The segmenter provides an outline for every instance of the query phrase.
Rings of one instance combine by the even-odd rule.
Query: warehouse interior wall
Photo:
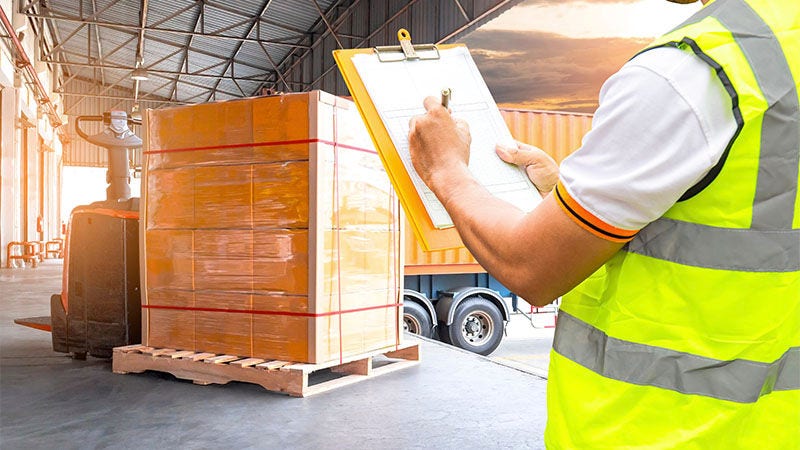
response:
[[[52,127],[39,105],[35,96],[15,65],[16,59],[10,47],[4,43],[0,47],[0,149],[0,266],[7,267],[7,251],[9,242],[46,241],[61,237],[60,199],[63,144],[56,130]],[[0,0],[0,6],[13,23],[29,58],[34,62],[39,54],[38,41],[26,25],[27,17],[15,13],[16,7],[10,0]],[[61,100],[52,93],[53,70],[45,65],[37,64],[37,74],[58,110],[63,112],[63,106],[57,103]]]

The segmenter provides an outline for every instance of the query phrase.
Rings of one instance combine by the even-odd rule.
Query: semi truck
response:
[[[513,313],[526,314],[519,306],[519,298],[487,272],[465,248],[425,252],[413,235],[410,224],[405,223],[405,252],[403,304],[403,326],[405,331],[422,336],[436,339],[466,350],[484,355],[492,353],[500,344],[505,334],[505,326]],[[554,305],[546,308],[531,308],[530,312],[541,312],[556,315],[557,309]]]

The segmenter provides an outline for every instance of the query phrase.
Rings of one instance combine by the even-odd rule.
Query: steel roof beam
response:
[[[223,33],[230,30],[243,25],[249,24],[252,19],[248,17],[227,26],[211,31],[210,34],[221,33]]]
[[[45,57],[49,57],[55,52],[59,50],[87,25],[82,23],[81,25],[71,32],[67,37],[52,48],[45,54]]]
[[[176,42],[148,35],[147,39],[164,45],[200,54],[206,56],[220,59],[221,61],[218,65],[226,63],[228,59],[212,52],[195,47],[187,47]],[[128,34],[132,37],[129,40],[123,43],[110,53],[106,55],[106,59],[113,53],[120,49],[125,47],[129,43],[136,39],[139,34],[128,30],[121,30],[121,32]],[[248,61],[237,60],[236,64],[263,71],[266,69],[262,66],[247,62]],[[73,52],[66,52],[74,54]],[[151,70],[147,67],[148,70]]]
[[[62,90],[64,88],[74,80],[77,76],[77,70],[76,72],[71,74],[66,80],[62,80],[59,86]]]
[[[177,49],[172,52],[168,54],[165,55],[154,62],[152,64],[153,66],[157,66],[161,63],[171,58],[179,53],[183,52],[182,51],[181,49]]]
[[[260,46],[265,55],[267,60],[271,64],[274,69],[274,72],[277,76],[283,83],[286,89],[291,93],[292,89],[286,81],[282,74],[280,72],[275,62],[269,54],[264,44],[260,44]]]
[[[324,23],[328,31],[333,37],[337,44],[339,49],[343,48],[342,44],[335,31],[332,27],[325,14],[320,7],[317,0],[310,0],[315,7],[319,14],[321,19]]]
[[[128,77],[127,72],[124,76],[119,79],[114,83],[110,85],[105,86],[105,88],[97,94],[104,94],[113,88],[117,86],[124,80]],[[72,105],[67,109],[65,108],[64,114],[69,114],[75,107],[81,103],[85,99],[80,99]]]
[[[157,27],[162,24],[196,7],[196,5],[189,5],[167,16],[162,19],[155,22],[150,25],[153,27]],[[202,5],[202,0],[198,3]]]
[[[104,60],[102,44],[100,36],[100,28],[95,25],[95,36],[96,44],[98,52],[98,58],[101,62]],[[93,14],[97,14],[97,6],[95,0],[91,0],[91,5]],[[100,68],[100,75],[101,83],[105,85],[105,74],[102,68]]]
[[[259,23],[259,18],[265,14],[272,2],[272,0],[266,0],[263,5],[258,15],[254,17],[252,22],[244,36],[246,39],[254,31]],[[241,49],[245,41],[240,41],[234,50],[221,74],[223,78],[230,67],[233,73],[232,67],[235,62],[235,58]],[[208,102],[215,96],[221,81],[220,77],[216,82],[207,100]],[[260,42],[257,38],[255,42]]]
[[[235,15],[249,19],[253,19],[253,17],[243,13],[239,10],[229,7],[226,5],[210,1],[205,1],[206,5],[229,13]],[[259,17],[259,21],[278,28],[296,33],[302,37],[308,30],[303,30],[270,20],[263,17]]]
[[[119,51],[126,47],[138,37],[136,35],[132,35],[131,37],[120,44],[110,51],[106,53],[105,58],[107,62],[111,56],[115,54]],[[64,51],[66,53],[74,54],[74,52]]]
[[[472,21],[467,13],[459,0],[453,0],[457,8],[465,19],[469,22]]]
[[[144,62],[145,29],[147,25],[148,0],[141,0],[139,25],[140,27],[138,34],[135,62],[135,69],[133,70],[141,69],[144,64]],[[140,87],[142,81],[138,79],[134,79],[134,106],[138,108],[139,93]]]
[[[143,64],[144,51],[145,39],[145,31],[147,26],[147,22],[148,0],[141,0],[139,24],[138,36],[136,52],[136,66],[139,67]]]
[[[480,15],[475,17],[466,23],[466,24],[452,32],[448,35],[440,39],[437,44],[446,42],[451,39],[455,37],[466,30],[474,24],[479,22],[489,17],[497,11],[505,7],[509,4],[518,3],[519,0],[506,0],[500,2]]]
[[[132,66],[117,65],[108,63],[104,64],[94,64],[73,62],[61,61],[50,59],[44,59],[43,62],[59,66],[103,69],[122,70],[129,72],[133,70]],[[189,72],[165,70],[153,69],[147,69],[148,73],[173,76],[179,77],[182,76],[216,79],[221,78],[231,78],[217,75],[195,72]],[[236,79],[251,81],[255,78],[268,76],[274,74],[274,71],[269,70],[262,73],[245,76],[236,77]],[[161,59],[169,58],[183,51],[179,49]],[[224,61],[209,67],[213,67],[224,64]],[[204,71],[208,69],[201,69]]]
[[[411,0],[371,33],[353,48],[360,48],[377,34],[386,28],[386,26],[397,18],[419,1],[417,0]],[[323,41],[327,33],[327,30],[316,41],[312,43],[311,48],[301,55],[298,60],[293,63],[284,71],[284,75],[288,75],[296,66],[307,58],[312,50]],[[344,19],[350,15],[360,0],[356,0],[345,12],[342,17],[338,20],[339,23],[333,29],[337,29],[344,23]],[[334,64],[329,67],[319,76],[309,84],[311,88],[321,79],[333,70],[337,66]],[[283,60],[285,61],[292,55],[290,54]]]
[[[149,92],[145,93],[142,96],[141,94],[136,102],[137,103],[143,101],[150,101],[146,99],[149,97],[147,96],[153,96],[155,92],[165,88],[171,84],[172,84],[172,80],[168,78],[168,80]],[[162,98],[164,97],[158,96],[156,97],[158,98]]]
[[[41,3],[42,0],[36,0],[26,5],[20,5],[20,13],[24,14],[32,9]]]
[[[243,42],[251,42],[255,43],[262,42],[272,45],[294,48],[308,48],[308,46],[279,40],[269,40],[254,38],[244,37],[240,37],[210,33],[204,33],[155,27],[144,27],[144,31],[151,33],[160,33],[187,36],[205,37],[214,39],[235,41],[241,44]],[[95,20],[87,20],[69,16],[63,14],[46,16],[41,14],[25,13],[28,17],[67,22],[92,24],[97,26],[111,28],[121,30],[128,30],[139,31],[140,27],[136,25],[131,25],[119,23],[106,22]]]
[[[410,0],[404,7],[399,10],[375,30],[355,46],[355,48],[360,48],[378,33],[382,31],[392,22],[398,17],[414,5],[419,0]],[[319,76],[310,83],[312,87],[329,73],[336,67],[335,63],[329,67]]]
[[[199,88],[205,91],[198,95],[209,93],[210,87],[184,80],[179,81],[187,85]],[[127,73],[122,79],[113,85],[107,87],[98,93],[91,93],[86,95],[103,96],[112,88],[117,86],[121,80],[128,76]],[[162,89],[170,84],[175,80],[171,77],[165,76],[158,74],[154,74],[155,77],[161,78],[168,81],[156,89]],[[239,95],[231,92],[219,90],[220,93],[234,97],[238,97]],[[61,86],[55,90],[60,93],[64,90],[64,86]],[[81,102],[80,100],[70,107],[76,107]],[[125,97],[132,101],[134,100],[130,97]],[[143,101],[147,99],[139,99]]]
[[[41,35],[42,46],[39,53],[42,60],[45,56],[43,55],[51,55],[51,49],[56,46],[58,42],[62,42],[58,28],[59,27],[55,27],[53,23],[39,18],[39,27]],[[67,75],[64,71],[65,69],[57,66],[58,71],[54,70],[53,71],[54,78],[57,82],[61,80]],[[49,34],[49,42],[47,40]]]
[[[199,25],[201,28],[201,32],[205,32],[204,22],[205,20],[205,1],[201,1],[197,4],[199,5],[196,19],[191,31],[196,32]],[[194,35],[188,37],[185,50],[180,64],[178,69],[185,70],[188,74],[189,52],[189,48],[191,48],[194,39]],[[169,98],[174,99],[178,99],[178,86],[181,74],[176,74],[172,89]]]
[[[185,80],[180,80],[180,83],[190,86],[205,90],[207,94],[212,88],[208,86],[197,83],[192,82]],[[172,76],[162,75],[157,73],[153,73],[154,76],[160,78],[167,80],[174,81],[174,79]],[[234,93],[217,89],[217,91],[223,94],[228,95],[235,97],[238,97],[239,95]],[[218,81],[222,78],[218,77],[217,80]]]
[[[293,57],[297,57],[297,60],[289,66],[286,70],[280,71],[284,77],[288,76],[294,69],[297,65],[304,61],[313,50],[317,46],[324,40],[325,36],[329,33],[330,29],[326,29],[317,40],[311,42],[308,48],[303,54],[298,56],[295,49],[293,50],[286,55],[277,65],[278,69]],[[352,13],[360,2],[360,0],[355,0],[345,11],[337,20],[332,29],[337,30]],[[307,86],[312,86],[314,82],[310,83],[303,83]],[[261,84],[258,89],[262,88],[264,84]],[[310,28],[313,30],[317,26]],[[329,69],[326,73],[330,71]]]
[[[131,97],[126,96],[112,95],[89,94],[73,92],[57,91],[56,92],[63,96],[76,96],[92,98],[97,98],[117,100],[122,100],[131,101]],[[187,104],[182,102],[168,100],[164,100],[151,98],[146,98],[143,96],[140,100],[140,102],[144,102],[164,104]]]

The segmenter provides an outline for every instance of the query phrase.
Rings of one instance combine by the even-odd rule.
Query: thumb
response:
[[[496,153],[505,162],[522,166],[545,166],[556,165],[555,161],[549,155],[539,148],[522,143],[518,143],[516,147],[511,147],[500,145],[496,145]]]
[[[554,159],[542,150],[536,147],[518,142],[516,147],[509,147],[497,145],[496,150],[497,155],[504,161],[513,164],[524,167],[529,178],[537,188],[543,196],[550,192],[558,181],[559,171],[558,166]]]

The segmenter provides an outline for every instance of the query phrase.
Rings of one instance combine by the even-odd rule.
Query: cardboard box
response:
[[[402,251],[398,203],[354,104],[319,91],[147,111],[146,120],[143,207],[143,344],[151,346],[311,363],[321,363],[376,350],[392,350],[401,340]]]

